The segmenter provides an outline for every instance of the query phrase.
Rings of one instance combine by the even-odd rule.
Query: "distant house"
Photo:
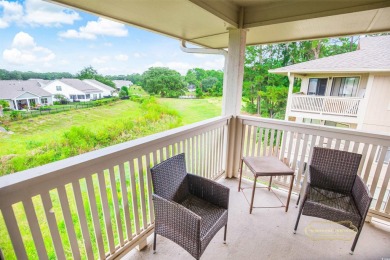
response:
[[[53,81],[42,87],[46,91],[51,93],[53,96],[59,94],[63,95],[69,100],[73,102],[78,101],[84,102],[87,101],[98,99],[103,97],[103,91],[89,84],[78,79],[59,79]]]
[[[381,36],[379,37],[369,37],[361,38],[357,50],[351,52],[318,59],[272,70],[269,72],[284,75],[289,75],[290,81],[286,119],[298,122],[313,123],[341,127],[345,127],[369,131],[390,133],[390,36]],[[300,93],[292,93],[294,78],[301,79]]]
[[[86,79],[82,81],[104,92],[102,92],[103,97],[114,96],[115,96],[117,92],[116,91],[115,89],[98,81],[94,79]]]
[[[193,84],[189,84],[187,88],[189,92],[195,92],[196,90],[196,86]]]
[[[52,105],[52,95],[47,91],[41,88],[38,82],[25,80],[26,81],[6,80],[0,80],[0,99],[8,101],[10,108],[15,110],[30,109],[39,105]]]
[[[124,86],[129,87],[133,85],[134,84],[130,81],[124,80],[113,80],[113,81],[115,85],[117,90],[118,90],[122,89],[120,88]]]

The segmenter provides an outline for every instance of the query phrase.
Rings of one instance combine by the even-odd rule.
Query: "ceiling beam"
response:
[[[302,4],[295,2],[291,4],[285,5],[280,4],[268,6],[253,6],[245,8],[244,23],[244,28],[250,28],[269,25],[289,22],[323,17],[357,12],[390,7],[390,0],[383,1],[374,3],[355,6],[346,6],[338,9],[336,5],[333,9],[325,10],[321,10],[321,6],[316,10],[312,8],[305,8],[308,4],[307,2],[303,2]],[[280,15],[281,11],[276,10],[283,10],[286,12],[286,16]],[[353,5],[354,1],[349,2]]]
[[[227,23],[231,25],[232,28],[238,28],[239,26],[239,19],[240,7],[237,6],[227,1],[213,1],[193,0],[189,0],[189,1],[207,11],[221,19]]]

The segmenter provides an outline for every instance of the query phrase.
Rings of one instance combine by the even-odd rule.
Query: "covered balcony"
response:
[[[325,147],[360,153],[364,156],[358,173],[369,187],[375,199],[371,206],[363,232],[355,252],[355,257],[362,258],[388,257],[390,209],[389,192],[390,169],[386,157],[390,142],[390,135],[311,125],[240,115],[245,46],[251,44],[261,44],[344,35],[390,31],[390,1],[365,0],[321,3],[266,1],[193,1],[183,0],[161,1],[95,1],[57,0],[53,1],[210,48],[228,48],[228,53],[223,49],[207,49],[202,52],[221,54],[226,56],[222,116],[84,154],[0,178],[0,210],[7,232],[3,239],[8,247],[2,249],[10,258],[103,259],[125,258],[130,259],[165,259],[190,257],[185,251],[171,242],[159,237],[158,254],[153,256],[149,246],[154,227],[154,218],[151,179],[149,169],[163,160],[179,153],[186,153],[187,171],[211,179],[216,179],[231,188],[227,245],[222,244],[222,234],[217,234],[204,255],[205,259],[235,259],[282,258],[347,257],[352,240],[316,239],[306,235],[305,230],[315,218],[303,217],[297,235],[292,234],[297,209],[291,206],[287,214],[281,209],[255,209],[251,216],[243,193],[237,193],[237,178],[241,156],[258,156],[273,155],[294,170],[293,189],[298,195],[305,180],[304,168],[314,146]],[[277,177],[274,182],[282,197],[287,195],[282,190],[290,185],[290,178]],[[279,203],[266,192],[258,192],[256,203],[272,204]],[[247,168],[242,170],[248,177],[247,186],[251,180]],[[201,52],[203,50],[183,48],[189,52]],[[21,211],[26,218],[17,218]],[[134,248],[147,249],[138,253]],[[297,196],[293,196],[291,203],[295,202]]]
[[[327,120],[334,121],[340,121],[348,123],[358,123],[359,108],[361,105],[363,98],[353,97],[345,97],[323,96],[309,96],[305,95],[293,94],[291,98],[291,105],[289,113],[288,111],[289,116]]]

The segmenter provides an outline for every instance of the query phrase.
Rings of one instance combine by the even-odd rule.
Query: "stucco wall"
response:
[[[378,132],[384,132],[390,135],[390,75],[375,75],[374,78],[372,88],[363,121],[362,129],[367,131]]]

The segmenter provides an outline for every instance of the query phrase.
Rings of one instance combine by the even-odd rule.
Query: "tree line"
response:
[[[267,71],[277,68],[333,55],[354,51],[357,47],[358,37],[344,37],[339,38],[315,40],[267,45],[247,46],[245,56],[244,78],[243,87],[243,109],[249,113],[258,114],[264,117],[277,118],[283,119],[287,100],[289,82],[287,77],[270,73]],[[200,98],[206,96],[222,96],[223,86],[223,70],[206,70],[199,68],[190,69],[184,76],[172,69],[161,67],[153,67],[141,74],[136,73],[127,75],[115,75],[105,76],[98,74],[94,68],[90,66],[83,69],[75,75],[65,72],[37,73],[0,70],[0,79],[24,79],[33,78],[52,79],[64,77],[72,77],[82,79],[95,79],[107,85],[114,87],[113,80],[128,80],[141,87],[150,94],[174,98],[188,94],[189,89],[195,91],[196,97]],[[294,89],[299,89],[300,81],[296,79]]]

